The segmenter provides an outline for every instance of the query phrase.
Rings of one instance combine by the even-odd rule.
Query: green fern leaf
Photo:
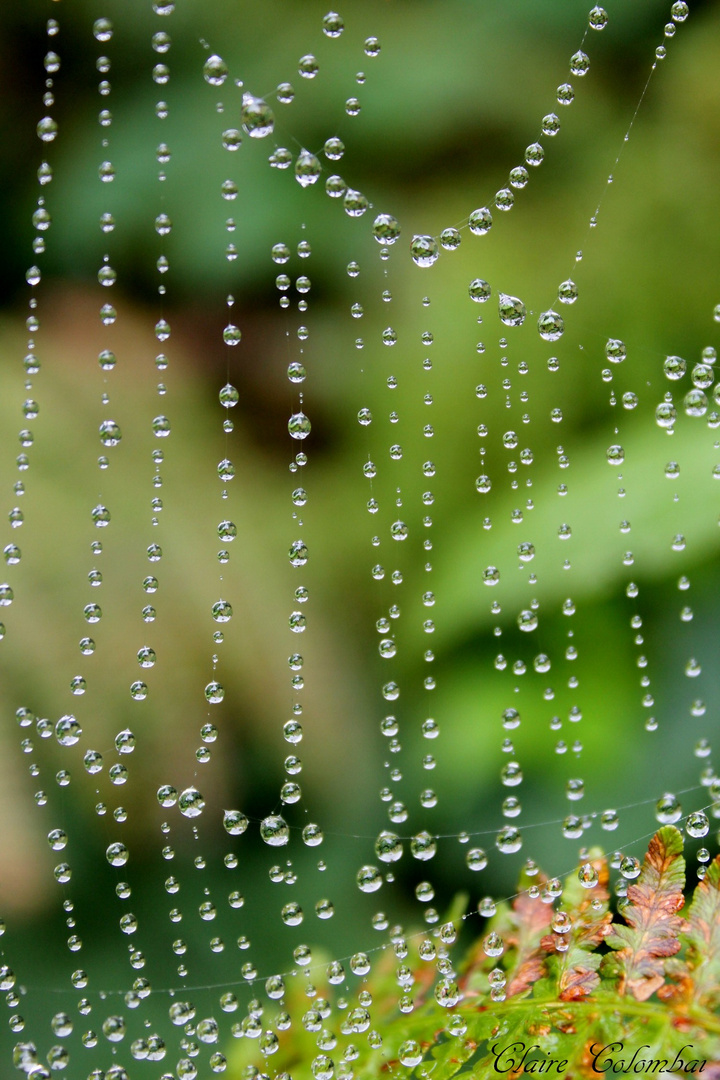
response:
[[[597,875],[597,884],[590,891],[581,886],[576,875],[572,875],[567,881],[563,896],[572,927],[568,933],[545,935],[540,945],[550,954],[555,954],[552,970],[556,978],[556,991],[560,1000],[569,1001],[585,998],[599,986],[600,978],[597,972],[602,957],[595,951],[610,931],[612,917],[608,910],[609,892],[609,872],[606,860],[597,852],[591,852],[589,859]]]
[[[693,997],[700,1003],[711,1008],[720,1003],[720,855],[708,867],[706,877],[697,884],[688,915],[688,923],[685,936],[690,946],[688,958],[691,971]]]

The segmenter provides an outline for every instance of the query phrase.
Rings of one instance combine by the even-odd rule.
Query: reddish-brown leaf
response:
[[[521,892],[513,901],[512,919],[515,928],[505,935],[506,945],[516,949],[513,965],[508,972],[506,987],[506,997],[512,997],[528,989],[535,982],[542,977],[545,971],[545,954],[541,946],[541,939],[548,928],[553,914],[551,907],[537,898],[533,898],[526,892]]]
[[[618,992],[630,994],[639,1000],[646,1000],[665,983],[665,960],[680,950],[679,934],[686,923],[676,914],[683,906],[684,865],[682,836],[674,826],[666,826],[655,835],[650,843],[638,881],[628,888],[628,904],[622,912],[628,926],[614,924],[606,941],[617,953],[611,966],[618,978]]]
[[[599,985],[600,979],[598,973],[592,968],[578,964],[567,970],[563,971],[560,981],[560,999],[566,1001],[578,1000],[588,996]]]

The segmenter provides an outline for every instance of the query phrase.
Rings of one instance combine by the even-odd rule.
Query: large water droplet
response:
[[[213,53],[206,61],[203,67],[203,76],[208,83],[213,86],[221,86],[227,77],[228,73],[228,68],[226,62],[219,56]]]
[[[525,320],[527,312],[525,305],[519,298],[500,292],[498,300],[498,307],[500,320],[507,326],[521,326]]]
[[[481,236],[487,234],[492,226],[492,216],[488,208],[484,207],[475,210],[469,215],[468,224],[471,232],[475,235]]]
[[[261,821],[260,830],[260,835],[264,842],[270,846],[275,847],[286,846],[289,840],[290,832],[289,827],[283,818],[279,815],[270,815]]]
[[[244,93],[241,115],[242,125],[246,133],[253,138],[263,138],[272,133],[274,126],[274,116],[272,111],[265,101],[250,94]]]
[[[118,867],[123,866],[128,862],[129,854],[127,847],[122,842],[116,842],[109,845],[106,851],[106,857],[111,866]]]
[[[187,787],[180,795],[178,801],[178,805],[181,812],[185,817],[191,818],[199,816],[203,811],[205,804],[202,794],[194,787]]]
[[[373,235],[380,245],[391,245],[395,243],[401,232],[399,224],[396,218],[388,214],[380,214],[375,219],[373,226]]]
[[[470,282],[468,289],[471,299],[477,302],[484,302],[488,300],[491,294],[491,287],[488,282],[479,278],[477,278]]]
[[[402,857],[403,851],[403,847],[402,842],[396,834],[388,831],[382,831],[377,838],[375,842],[375,851],[377,856],[382,862],[391,863],[398,861]]]
[[[549,310],[541,314],[538,320],[538,330],[541,338],[548,341],[554,341],[559,339],[562,335],[564,331],[564,321],[560,315],[553,311]]]
[[[621,340],[609,338],[607,342],[605,348],[607,359],[613,363],[620,363],[626,359],[627,351],[625,344]]]
[[[418,267],[426,268],[434,264],[439,256],[439,250],[437,242],[432,236],[426,235],[415,235],[411,243],[411,255],[413,260]]]
[[[295,175],[298,182],[303,188],[316,183],[321,173],[322,167],[320,161],[316,156],[305,149],[302,149],[296,160],[295,167]]]
[[[302,412],[298,412],[291,415],[288,425],[288,431],[293,438],[299,440],[304,440],[310,434],[311,428],[311,423],[307,416]]]
[[[377,867],[370,865],[363,865],[357,873],[356,880],[358,886],[360,890],[366,893],[376,892],[383,884],[382,874]]]
[[[243,813],[237,810],[225,810],[223,817],[223,825],[226,831],[231,835],[240,835],[244,833],[248,826],[248,819]]]
[[[671,793],[666,793],[657,801],[655,813],[656,818],[661,825],[668,825],[676,823],[682,816],[682,808],[677,796]]]
[[[64,747],[75,745],[79,740],[82,734],[82,729],[76,718],[70,714],[65,714],[57,723],[55,729],[55,734],[58,742]]]

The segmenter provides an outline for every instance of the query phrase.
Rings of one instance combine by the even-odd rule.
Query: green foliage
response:
[[[345,1058],[336,1075],[349,1077],[348,1062],[356,1080],[369,1080],[382,1072],[443,1080],[456,1076],[545,1074],[584,1077],[604,1073],[695,1073],[713,1077],[720,1057],[720,1022],[715,1011],[720,997],[720,855],[707,869],[683,918],[685,871],[682,834],[673,826],[666,826],[652,838],[636,882],[629,885],[615,917],[610,910],[608,862],[598,850],[591,851],[582,867],[565,881],[557,908],[558,885],[539,874],[523,878],[512,903],[502,903],[455,973],[449,970],[446,947],[454,941],[459,918],[452,918],[430,935],[395,936],[360,989],[371,996],[375,1025],[371,1030],[361,1003],[345,1002],[340,1040],[327,1031],[317,1035],[326,999],[323,995],[308,1002],[302,1028],[284,1031],[272,1066],[297,1078],[316,1075],[328,1065],[324,1058],[318,1063],[318,1045],[333,1046],[332,1058]],[[232,1076],[241,1076],[256,1046],[246,1037],[230,1057]]]

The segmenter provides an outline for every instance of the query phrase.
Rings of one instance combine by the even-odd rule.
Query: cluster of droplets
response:
[[[517,626],[522,632],[539,636],[540,650],[531,662],[534,671],[543,676],[550,671],[553,662],[543,646],[539,601],[533,597],[517,614]],[[502,451],[514,451],[525,441],[519,433],[532,420],[528,409],[529,393],[521,388],[518,398],[523,411],[517,424],[511,424],[512,413],[507,413],[509,422],[501,437]],[[571,666],[578,656],[572,621],[568,627],[564,660],[571,664],[567,682],[571,695],[567,716],[570,723],[582,720],[582,708],[574,698],[579,682]],[[527,306],[519,297],[500,292],[497,301],[500,322],[509,329],[523,326],[527,316]],[[493,479],[488,464],[486,441],[491,431],[486,423],[479,423],[477,431],[480,438],[481,472],[474,484],[484,503],[493,488]],[[540,338],[553,344],[563,335],[564,321],[551,310],[539,317]],[[516,546],[520,569],[529,568],[528,584],[535,588],[539,582],[534,570],[535,540],[525,538]],[[590,817],[571,814],[563,821],[563,836],[574,840],[592,823]],[[485,304],[493,294],[490,284],[479,278],[469,282],[469,297],[477,303]],[[535,457],[531,446],[524,446],[518,454],[525,485],[532,488],[532,467]],[[510,664],[502,652],[495,657],[495,668],[519,676],[527,672],[527,662],[521,658]],[[508,852],[518,850],[520,837],[515,826],[509,825],[498,837],[498,847]],[[502,769],[501,778],[504,786],[513,786],[522,782],[522,769],[514,760]],[[576,301],[578,294],[576,283],[568,278],[558,288],[558,302],[569,305]],[[509,518],[514,525],[521,525],[536,505],[529,494],[524,507],[515,505]],[[502,711],[503,729],[509,733],[520,725],[520,711],[513,705]],[[584,796],[584,782],[573,774],[566,783],[566,796],[573,802]],[[582,742],[576,736],[570,745],[562,738],[556,739],[555,752],[563,756],[570,748],[576,758],[583,750]],[[573,531],[568,520],[559,520],[557,534],[563,556]],[[491,564],[484,568],[481,579],[486,586],[496,587],[501,579],[500,568]],[[541,421],[550,424],[553,434],[564,418],[563,410],[558,404]],[[518,797],[511,795],[503,801],[503,811],[507,817],[519,816],[521,809]],[[502,381],[505,409],[513,409],[512,380],[505,371]],[[514,454],[507,464],[513,490],[519,489],[518,464]],[[577,611],[575,600],[569,595],[561,604],[561,614],[571,619]],[[563,471],[571,463],[566,447],[557,445],[557,465]],[[508,368],[508,338],[499,339],[501,368]],[[553,354],[547,361],[547,369],[552,375],[560,370],[560,360]],[[550,718],[550,730],[559,733],[564,723],[557,713]],[[488,386],[483,381],[475,389],[476,397],[484,402],[488,395]],[[542,692],[543,701],[550,702],[555,699],[555,690],[547,685]],[[528,361],[520,360],[517,365],[518,376],[527,376],[529,369]],[[504,752],[515,756],[512,739],[507,737],[501,746]],[[562,481],[557,487],[557,495],[564,499],[568,493],[568,484]],[[494,598],[490,612],[497,616],[503,611],[498,600]],[[566,572],[573,567],[570,558],[564,557],[561,565]],[[475,349],[481,355],[486,352],[485,343],[479,340]],[[497,639],[503,635],[503,626],[496,625],[493,632]],[[482,527],[492,529],[492,519],[486,515]],[[541,626],[540,635],[534,634]],[[476,320],[482,324],[482,315]]]
[[[620,485],[617,490],[618,499],[625,500],[628,494],[622,469],[626,458],[622,430],[625,426],[625,414],[634,412],[638,404],[638,396],[632,389],[622,392],[619,399],[613,384],[616,377],[623,369],[618,367],[627,359],[628,352],[625,343],[621,339],[609,338],[605,343],[604,360],[612,366],[603,367],[601,374],[602,380],[611,387],[609,403],[612,410],[614,423],[612,441],[606,450],[606,460],[612,469],[617,469],[616,478]],[[630,625],[634,632],[634,644],[639,651],[635,661],[640,671],[641,703],[644,709],[652,710],[655,704],[654,695],[650,689],[651,681],[648,669],[649,661],[642,648],[646,642],[642,631],[643,619],[640,613],[638,599],[640,588],[635,579],[637,571],[630,570],[625,589],[626,595],[631,602],[632,610]],[[619,522],[619,529],[622,565],[629,568],[635,566],[635,555],[627,547],[627,539],[632,530],[631,523],[624,515]],[[657,730],[656,717],[646,712],[645,728],[649,731]],[[617,410],[620,399],[622,411]]]
[[[33,379],[40,372],[41,363],[38,353],[37,336],[40,329],[38,291],[43,277],[39,259],[46,251],[48,235],[52,222],[45,191],[53,178],[53,168],[45,158],[37,170],[39,189],[32,217],[34,233],[32,243],[33,262],[26,271],[25,279],[29,288],[28,313],[25,324],[28,335],[23,365],[25,376],[21,426],[18,432],[18,440],[21,450],[16,459],[17,470],[22,474],[26,473],[30,464],[29,450],[34,442],[34,432],[25,424],[38,418],[40,407],[33,394]],[[60,24],[54,19],[49,19],[46,24],[47,46],[44,62],[46,76],[42,104],[44,110],[50,110],[55,105],[54,76],[60,69],[61,60],[54,47]],[[13,505],[8,514],[9,523],[13,533],[24,525],[25,515],[22,506],[17,504],[26,493],[26,483],[22,475],[13,485]],[[36,130],[44,150],[56,140],[58,129],[56,121],[48,114],[39,121]],[[9,568],[19,565],[22,558],[22,550],[16,540],[3,546],[4,565]],[[13,604],[15,591],[9,579],[0,585],[0,607],[7,608]],[[5,637],[6,629],[4,623],[0,623],[0,641]]]
[[[48,842],[53,853],[63,853],[53,869],[54,877],[64,888],[63,908],[69,933],[67,944],[71,954],[79,953],[83,946],[74,915],[74,904],[67,890],[73,871],[64,854],[70,838],[64,827],[52,827],[47,834]],[[29,708],[21,707],[15,715],[22,730],[33,726],[40,739],[54,739],[61,748],[71,748],[79,744],[83,734],[81,723],[72,713],[66,713],[54,724],[47,718],[34,716]],[[135,740],[131,731],[126,729],[118,733],[115,742],[117,760],[107,771],[112,785],[121,786],[127,781],[127,770],[122,757],[134,750]],[[103,755],[89,748],[81,758],[87,776],[93,777],[104,769]],[[103,420],[98,428],[103,446],[115,446],[121,437],[115,421]],[[93,25],[93,36],[102,46],[112,38],[112,26],[106,18],[98,18]],[[95,528],[104,528],[110,523],[110,512],[101,500],[89,514]],[[116,277],[106,254],[97,276],[101,287],[113,287]],[[68,1053],[61,1045],[51,1048],[48,1059],[53,1068],[65,1067]],[[84,620],[90,624],[97,623],[103,614],[100,605],[92,601],[83,608]],[[72,675],[69,688],[72,695],[81,697],[88,690],[84,675]],[[105,373],[113,369],[116,357],[109,349],[102,349],[99,355],[100,367]],[[108,146],[106,131],[112,119],[108,109],[102,109],[99,118],[103,132],[102,142],[103,158]],[[71,981],[76,990],[85,990],[89,977],[81,967],[72,972]],[[47,229],[51,221],[44,207],[39,207],[33,218],[37,228]],[[115,322],[115,309],[106,302],[101,308],[101,320],[105,327]],[[87,658],[95,652],[95,642],[90,636],[82,636],[80,643],[81,654]],[[133,914],[121,917],[121,929],[128,934],[134,933],[137,923]],[[102,573],[94,565],[88,573],[89,586],[98,588],[102,583]],[[70,769],[60,768],[54,779],[61,788],[71,783]],[[125,844],[118,842],[111,846],[120,864],[128,859]],[[99,171],[100,181],[111,182],[115,171],[104,161]],[[100,224],[104,233],[111,232],[114,225],[110,213],[103,213]],[[103,54],[97,61],[98,70],[103,77],[109,70],[111,61]],[[50,800],[47,792],[41,789],[36,792],[35,801],[39,807],[47,806]],[[116,806],[113,812],[114,820],[121,825],[128,817],[123,806]],[[98,90],[102,98],[107,98],[111,88],[107,79],[101,78]],[[49,167],[44,163],[39,174],[42,183],[47,183],[52,175]],[[102,543],[93,539],[90,550],[96,559],[102,552]],[[82,997],[77,1005],[83,1016],[90,1011],[90,1002]],[[32,739],[25,737],[21,743],[24,753],[33,753]],[[108,805],[101,800],[96,806],[96,814],[106,816]],[[59,60],[53,52],[50,59],[50,70],[58,70]],[[97,460],[101,469],[107,469],[108,459],[103,455]],[[34,763],[29,767],[33,776],[40,776],[39,766]],[[108,392],[104,390],[101,403],[104,409],[109,403]],[[118,884],[118,896],[126,889],[130,887]],[[85,1045],[93,1044],[91,1032]],[[52,1028],[58,1035],[63,1025]],[[54,22],[52,32],[58,32]]]
[[[47,246],[47,234],[52,222],[45,192],[53,177],[53,168],[48,160],[50,147],[58,135],[58,126],[50,111],[55,105],[55,74],[60,70],[61,60],[55,49],[55,41],[60,29],[58,21],[52,17],[46,22],[47,50],[44,59],[45,79],[42,105],[44,114],[35,130],[46,154],[37,170],[39,189],[32,217],[34,233],[32,244],[33,261],[24,276],[30,291],[25,325],[28,335],[23,363],[25,376],[21,426],[18,435],[21,450],[15,461],[21,476],[13,485],[12,499],[13,505],[7,516],[13,536],[24,525],[25,515],[22,504],[26,491],[25,475],[30,465],[29,450],[34,442],[34,432],[26,426],[26,421],[34,421],[39,415],[39,404],[33,395],[34,380],[41,368],[37,338],[40,328],[38,292],[42,279],[41,262]],[[4,949],[0,969],[0,985],[9,1011],[8,1024],[12,1033],[19,1034],[25,1030],[26,1022],[19,1010],[21,1000],[15,972],[7,963]],[[35,747],[28,730],[36,719],[31,711],[23,706],[17,711],[16,718],[21,730],[20,750],[30,758],[28,770],[32,779],[37,782],[42,772],[35,758]],[[0,608],[9,609],[15,598],[10,569],[21,563],[22,551],[15,538],[3,547],[4,562],[9,572],[7,581],[0,583]],[[69,866],[63,861],[55,863],[54,874],[57,881],[64,885],[70,877]],[[37,789],[34,801],[39,808],[47,805],[48,796],[45,790]],[[66,918],[72,919],[73,901],[66,900]],[[65,1052],[61,1046],[53,1047],[53,1054],[62,1059]],[[49,830],[48,836],[66,834],[58,828]],[[4,623],[0,623],[0,640],[5,639],[6,629]],[[5,921],[0,917],[0,938],[5,934]],[[42,730],[37,733],[43,735],[46,725],[52,731],[50,721],[44,721]]]
[[[384,764],[390,784],[381,787],[380,798],[387,806],[391,829],[381,831],[375,842],[375,857],[387,866],[384,876],[386,883],[393,880],[392,864],[402,857],[405,845],[394,829],[408,821],[409,812],[405,802],[399,798],[397,785],[403,780],[403,769],[389,758]],[[376,561],[371,573],[375,581],[389,580],[392,585],[392,604],[376,622],[379,655],[384,660],[393,660],[398,650],[398,629],[401,612],[397,590],[403,583],[403,571],[399,566],[387,574],[384,566]],[[421,429],[411,435],[413,447],[421,445],[421,456],[425,457],[431,444],[423,441],[434,437],[430,374],[433,368],[434,333],[424,328],[419,335],[424,391],[422,398],[424,414]],[[384,543],[379,534],[372,537],[372,546],[377,549],[389,547],[393,558],[401,552],[394,544],[412,540],[413,525],[407,525],[402,486],[392,482],[387,486],[394,491],[394,502],[386,528],[389,534]],[[388,262],[391,247],[400,236],[400,226],[391,214],[379,214],[374,221],[373,234],[379,244],[383,273],[382,301],[391,314],[392,293],[389,287]],[[431,552],[433,548],[431,509],[435,501],[432,490],[423,490],[420,497],[420,508],[410,515],[421,527],[416,542],[422,542],[425,575],[432,575]],[[435,634],[434,609],[436,600],[431,577],[425,576],[416,616],[425,635]],[[390,324],[381,333],[381,355],[384,360],[386,347],[395,350],[383,367],[393,371],[397,362],[401,368],[406,367],[396,354],[409,349]],[[437,838],[425,828],[410,838],[410,854],[421,862],[433,858],[437,849]],[[399,437],[400,411],[392,407],[388,418],[391,426],[389,450],[390,471],[406,456]],[[380,726],[389,753],[396,755],[401,752],[400,723],[394,712],[383,717]],[[383,874],[374,864],[366,864],[358,871],[357,882],[361,891],[372,892],[382,886]],[[382,697],[393,704],[400,696],[400,686],[395,678],[383,676]],[[423,785],[419,793],[421,810],[432,810],[437,804],[437,795],[433,787]],[[425,739],[434,740],[439,733],[439,726],[433,717],[427,716],[420,724]],[[379,470],[370,450],[362,471],[372,484]],[[415,465],[426,481],[435,477],[435,463],[429,459]],[[424,882],[415,893],[422,904],[433,899],[434,890],[430,882]],[[385,380],[393,404],[399,388],[398,376],[390,373]],[[423,689],[430,692],[437,688],[433,668],[426,668]],[[422,754],[421,768],[431,774],[436,765],[434,753]],[[358,414],[358,422],[367,429],[373,421],[370,411],[364,407]],[[432,664],[436,657],[428,637],[423,652],[424,664]],[[425,907],[423,916],[430,925],[439,918],[433,908]],[[378,912],[372,920],[377,929],[385,928],[386,918]],[[381,508],[373,496],[366,505],[373,515]],[[375,441],[374,452],[384,458],[385,452]],[[430,307],[430,298],[422,299],[423,314]]]
[[[521,386],[517,402],[523,411],[514,423],[513,411],[515,407],[514,382],[509,376],[509,339],[503,336],[499,341],[502,376],[503,406],[507,411],[502,438],[495,438],[509,474],[511,491],[519,490],[521,481],[516,478],[519,465],[526,489],[532,489],[535,454],[531,446],[522,446],[524,426],[530,424],[529,394],[522,381],[530,369],[526,360],[516,363]],[[538,639],[535,647],[541,646],[531,663],[533,671],[544,678],[552,666],[551,656],[546,652],[539,601],[532,594],[514,618],[519,630]],[[499,774],[503,787],[514,788],[522,783],[523,772],[515,751],[512,734],[521,724],[521,710],[513,703],[502,710],[502,726],[505,734],[500,750],[510,757]],[[508,855],[519,850],[522,838],[514,819],[520,816],[522,809],[517,793],[509,793],[502,801],[503,816],[510,820],[497,836],[497,847]],[[528,310],[520,298],[500,292],[498,299],[498,312],[501,323],[507,327],[523,326]],[[492,433],[487,423],[479,423],[477,431],[480,438],[481,473],[474,484],[484,503],[493,486],[487,448],[488,435]],[[534,591],[539,583],[535,568],[536,540],[527,537],[517,544],[518,567],[521,572],[528,570],[528,584]],[[498,671],[511,673],[517,679],[527,673],[528,665],[522,656],[512,662],[501,652],[495,656],[494,665]],[[511,524],[526,528],[536,504],[529,491],[524,506],[515,506],[510,513]],[[477,303],[486,303],[492,295],[491,285],[482,279],[474,279],[469,286],[469,297]],[[571,813],[563,823],[563,836],[576,839],[589,824]],[[500,569],[491,563],[482,570],[482,583],[496,591],[501,579]],[[574,802],[584,796],[584,782],[573,774],[567,781],[566,797]],[[576,757],[582,752],[582,742],[575,737],[571,746],[560,737],[555,744],[555,752],[562,755],[571,749]],[[568,641],[563,659],[572,663],[578,656],[571,622],[567,633]],[[563,411],[557,406],[542,420],[553,427],[563,421]],[[557,539],[566,543],[573,533],[567,521],[561,521],[557,530]],[[576,612],[576,603],[568,596],[561,605],[562,615],[571,618]],[[575,700],[568,709],[568,721],[577,723],[583,714]],[[570,461],[561,444],[557,449],[559,468],[566,469]],[[542,702],[553,702],[556,697],[554,688],[546,685],[542,691]],[[483,403],[488,396],[488,385],[480,382],[475,391],[477,398]],[[560,715],[553,715],[550,720],[550,731],[559,732],[563,726]],[[567,685],[573,696],[579,684],[571,667]],[[498,598],[493,598],[490,613],[497,618],[503,610]],[[547,362],[548,372],[559,371],[559,359],[552,355]],[[492,631],[498,640],[503,636],[503,627],[498,622]],[[561,483],[557,490],[560,497],[567,496],[567,484]],[[492,529],[492,520],[487,515],[483,520],[484,530]],[[566,283],[560,297],[571,295],[571,283]],[[565,570],[571,569],[571,561],[564,557],[562,565]],[[476,350],[483,355],[486,346],[480,341]],[[512,694],[520,694],[521,686],[516,682]],[[499,595],[504,591],[501,583]]]
[[[363,216],[370,206],[368,198],[360,191],[353,188],[338,174],[330,171],[343,156],[345,149],[343,141],[336,133],[326,139],[320,151],[314,152],[301,145],[296,155],[286,147],[276,143],[268,158],[270,166],[279,170],[292,169],[297,183],[304,188],[315,186],[326,173],[324,184],[327,195],[335,200],[340,200],[347,215],[354,218]],[[243,90],[240,114],[240,128],[227,128],[222,133],[222,145],[226,150],[235,151],[241,146],[243,134],[255,139],[264,139],[274,135],[276,122],[274,111],[265,99]],[[203,69],[205,81],[215,87],[222,86],[229,74],[229,69],[222,57],[213,53],[206,60]],[[320,62],[314,54],[308,53],[299,58],[297,72],[303,81],[315,81],[320,71]],[[323,18],[322,29],[325,39],[336,40],[343,34],[344,21],[338,13],[330,12]],[[274,96],[279,105],[288,106],[295,100],[296,92],[292,82],[284,81],[277,86]],[[371,36],[364,42],[364,54],[373,59],[379,55],[381,47],[377,37]],[[361,101],[353,94],[345,101],[345,112],[348,117],[356,117],[361,111]],[[223,196],[231,200],[237,196],[238,188],[234,180],[228,179],[223,184]],[[366,74],[360,70],[354,78],[359,87],[365,84]],[[228,248],[228,258],[238,257],[231,243]],[[242,90],[242,80],[236,80],[236,86]],[[219,103],[217,112],[224,112],[223,106]]]
[[[461,246],[463,231],[467,229],[473,236],[486,236],[493,226],[494,212],[504,214],[512,210],[518,194],[526,188],[532,175],[545,159],[545,145],[541,140],[553,139],[560,132],[561,118],[553,109],[541,118],[539,138],[526,146],[522,162],[510,169],[507,183],[496,192],[489,204],[476,208],[458,225],[445,228],[438,236],[417,233],[412,239],[410,248],[413,261],[420,267],[431,267],[439,258],[441,250],[453,252]],[[590,68],[589,56],[582,50],[589,30],[600,31],[607,25],[608,17],[604,8],[595,5],[589,13],[587,26],[578,50],[572,56],[570,62],[571,77],[583,78]],[[538,325],[541,336],[547,340],[554,340],[563,333],[563,321],[556,312],[550,310],[540,315]],[[570,106],[575,98],[575,88],[571,82],[565,81],[556,88],[556,105],[561,111]]]
[[[171,327],[165,315],[166,279],[170,266],[167,254],[167,237],[172,233],[173,223],[165,210],[166,202],[167,165],[171,159],[171,150],[162,137],[169,109],[166,99],[161,99],[155,102],[155,114],[160,123],[159,132],[161,136],[154,153],[157,164],[158,200],[153,221],[153,228],[158,240],[158,255],[155,265],[157,271],[158,317],[154,327],[154,334],[157,344],[155,367],[162,379],[169,365],[166,343],[171,335]],[[163,549],[155,536],[145,550],[150,566],[142,581],[143,592],[141,617],[146,626],[154,623],[157,615],[154,597],[159,588],[158,565],[163,556]],[[149,692],[146,673],[156,665],[156,652],[147,642],[147,632],[143,632],[143,643],[137,650],[135,659],[141,670],[140,675],[131,681],[130,694],[134,701],[145,701]],[[170,79],[170,69],[167,56],[172,44],[170,36],[164,28],[153,33],[151,43],[155,58],[152,74],[153,82],[164,89]],[[165,450],[156,446],[151,452],[153,471],[151,483],[153,491],[150,501],[152,529],[158,529],[161,520],[158,516],[164,508],[161,493],[163,479],[160,470],[165,458]],[[167,439],[172,429],[161,400],[151,426],[154,439]],[[115,446],[121,439],[119,427],[113,422],[112,429],[100,432],[104,445]],[[104,214],[101,223],[104,231],[112,231],[114,224],[109,214]],[[157,396],[162,399],[167,395],[167,386],[163,380],[156,385]],[[110,313],[106,311],[102,319],[105,324]]]
[[[624,150],[630,139],[632,130],[659,62],[667,56],[667,46],[663,43],[656,48],[655,57],[645,84],[636,105],[629,124],[626,130],[608,176],[599,200],[588,221],[588,235],[597,227],[604,197],[615,180],[615,174]],[[679,24],[684,23],[689,14],[689,8],[685,0],[673,2],[670,10],[671,20],[664,26],[663,41],[666,42],[673,38]],[[589,26],[595,29],[603,29],[607,22],[607,15],[602,8],[594,8],[590,15]],[[571,69],[578,56],[582,57],[581,64],[585,69],[581,72],[573,72],[577,74],[583,74],[589,69],[589,60],[580,52],[572,60]],[[583,248],[577,251],[575,258],[576,266],[583,262]],[[602,13],[602,17],[594,20],[592,15],[598,11]],[[562,293],[563,285],[560,285],[560,299],[563,300]]]
[[[694,427],[703,418],[710,432],[714,454],[720,449],[720,442],[715,434],[720,426],[720,386],[716,348],[708,345],[702,349],[699,361],[688,371],[688,364],[684,358],[674,355],[666,356],[663,365],[663,373],[670,383],[681,383],[680,389],[685,391],[682,401],[682,412]],[[677,483],[681,475],[681,462],[674,456],[664,467],[664,476],[673,482],[672,505],[671,511],[675,526],[668,529],[668,541],[673,551],[682,555],[688,548],[687,536],[678,529],[683,528],[684,513],[680,505],[682,482]],[[675,405],[672,391],[666,391],[662,401],[655,409],[655,423],[670,436],[675,432],[679,411]],[[698,677],[702,675],[702,665],[692,654],[684,660],[684,674],[692,680],[693,694],[689,709],[691,717],[703,717],[707,710],[704,700],[695,695]],[[691,580],[687,573],[681,573],[676,582],[682,601],[679,613],[680,624],[687,627],[692,623],[694,615],[692,606],[688,603]],[[712,479],[720,479],[720,464],[709,466]],[[682,381],[689,372],[692,385],[688,390],[682,386]],[[720,304],[713,311],[713,320],[720,323]],[[692,548],[692,535],[689,542]]]
[[[305,507],[309,499],[305,476],[308,460],[306,441],[312,430],[311,421],[305,412],[304,385],[307,374],[305,363],[305,350],[310,334],[307,324],[308,298],[312,285],[308,272],[312,248],[305,237],[297,244],[296,253],[298,271],[293,282],[286,270],[291,267],[291,247],[280,242],[272,246],[271,258],[280,271],[275,282],[281,307],[289,312],[291,304],[290,290],[294,284],[298,319],[293,332],[288,326],[286,333],[289,343],[289,355],[296,357],[288,363],[287,374],[292,400],[287,428],[293,447],[298,447],[289,466],[292,487],[290,498],[293,535],[288,551],[293,583],[292,610],[287,617],[292,644],[288,660],[291,688],[291,716],[283,723],[283,736],[291,751],[284,759],[285,778],[280,789],[280,801],[284,806],[298,803],[302,797],[302,789],[298,779],[302,771],[302,762],[297,752],[303,737],[302,719],[303,714],[302,693],[305,686],[304,658],[298,647],[308,627],[307,603],[310,597],[309,589],[298,576],[298,570],[305,576],[309,557],[309,550],[303,532]],[[289,839],[289,830],[283,818],[278,815],[265,819],[260,832],[266,843],[276,846],[286,845]],[[283,921],[292,926],[294,906],[291,902],[289,911],[283,910]],[[322,833],[317,826],[311,826],[310,833],[317,833],[317,843],[323,841]]]

